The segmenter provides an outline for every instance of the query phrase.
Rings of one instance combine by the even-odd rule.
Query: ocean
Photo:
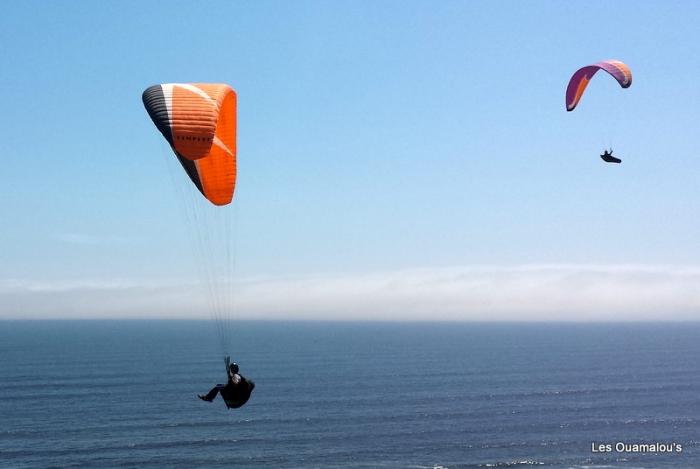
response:
[[[212,323],[200,321],[2,321],[0,333],[0,466],[12,468],[78,467],[189,468],[241,467],[484,468],[521,467],[604,468],[700,468],[700,324],[524,324],[321,322],[240,322],[233,324],[234,358],[257,386],[247,406],[228,411],[220,398],[209,404],[195,397],[226,378]]]

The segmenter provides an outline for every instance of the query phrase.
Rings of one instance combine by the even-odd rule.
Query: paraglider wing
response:
[[[566,105],[567,111],[573,111],[579,102],[590,81],[598,70],[603,70],[615,78],[622,88],[628,88],[632,83],[632,75],[628,66],[622,62],[617,60],[607,60],[583,67],[575,72],[568,83],[566,94]]]
[[[235,188],[236,176],[236,114],[237,102],[236,93],[226,84],[162,84],[149,87],[143,92],[142,99],[149,116],[170,145],[179,161],[198,190],[214,205],[225,205],[231,202]]]
[[[234,315],[235,235],[234,211],[229,205],[232,201],[237,179],[237,94],[231,87],[225,84],[189,83],[170,83],[150,86],[142,94],[142,101],[153,123],[163,136],[196,189],[195,191],[187,179],[171,174],[175,195],[179,200],[185,223],[191,235],[192,253],[198,266],[203,294],[224,355],[229,356]],[[249,397],[252,388],[234,389],[233,403],[242,405]],[[211,402],[224,386],[217,385],[207,394],[198,397]],[[166,155],[169,172],[174,162]]]

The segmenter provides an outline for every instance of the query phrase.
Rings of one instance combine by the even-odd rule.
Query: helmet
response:
[[[235,362],[230,364],[229,369],[231,373],[238,373],[239,369],[239,366]]]

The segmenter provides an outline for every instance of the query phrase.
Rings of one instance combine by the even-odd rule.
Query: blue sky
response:
[[[482,319],[695,318],[700,308],[700,201],[700,133],[697,129],[700,6],[693,2],[279,2],[15,2],[5,6],[0,23],[3,183],[0,187],[0,317],[198,316],[202,314],[201,290],[181,288],[196,276],[192,248],[168,171],[168,150],[144,110],[139,95],[148,85],[166,82],[227,82],[237,91],[239,180],[235,199],[237,276],[241,317],[348,317]],[[564,92],[569,77],[578,67],[607,58],[623,59],[633,70],[633,86],[623,91],[608,76],[596,76],[575,113],[565,113]],[[624,161],[620,166],[604,165],[597,156],[609,144]],[[187,183],[183,171],[172,175]]]

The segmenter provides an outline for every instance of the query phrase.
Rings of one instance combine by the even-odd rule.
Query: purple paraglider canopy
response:
[[[617,60],[607,60],[583,67],[576,71],[571,78],[567,87],[566,96],[566,105],[567,111],[572,111],[578,104],[588,84],[597,71],[602,69],[615,78],[622,88],[628,88],[632,82],[632,75],[628,66],[622,62]]]

